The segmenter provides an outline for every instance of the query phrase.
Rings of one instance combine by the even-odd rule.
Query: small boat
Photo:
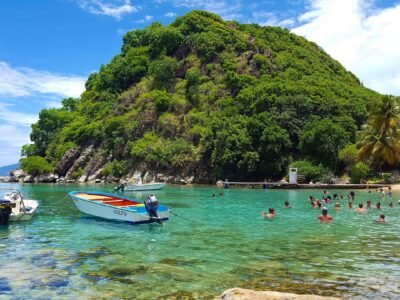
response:
[[[149,213],[143,203],[113,194],[98,192],[86,192],[74,191],[69,193],[76,206],[81,212],[94,216],[107,219],[128,222],[137,224],[144,223],[161,222],[169,219],[169,211],[168,207],[162,205],[158,205],[157,212],[158,218],[150,217]]]
[[[24,199],[21,193],[18,189],[12,188],[1,188],[1,190],[9,191],[4,194],[3,199],[3,204],[9,204],[11,208],[11,213],[10,213],[8,221],[14,222],[19,221],[26,221],[31,219],[36,211],[39,204],[38,200],[32,200]]]
[[[162,182],[160,183],[155,182],[153,183],[146,183],[148,184],[142,183],[142,181],[140,177],[138,183],[134,184],[128,184],[122,189],[125,191],[141,191],[154,190],[158,190],[164,187],[166,184]]]

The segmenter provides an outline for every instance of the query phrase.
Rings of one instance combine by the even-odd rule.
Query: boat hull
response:
[[[38,201],[34,200],[24,200],[26,199],[23,200],[25,207],[29,207],[31,208],[28,212],[12,213],[10,214],[9,219],[10,222],[24,221],[28,221],[32,219],[33,215],[34,215],[39,204]]]
[[[159,220],[149,217],[148,213],[144,205],[142,204],[133,205],[128,207],[120,207],[103,203],[96,201],[84,199],[82,197],[76,196],[80,192],[72,192],[68,195],[70,195],[74,203],[79,210],[84,213],[90,215],[105,219],[132,223],[137,224],[154,222]],[[167,207],[160,205],[157,211],[160,220],[164,221],[169,219],[169,211]],[[91,193],[91,195],[101,195],[117,197],[117,196],[111,194],[103,193]],[[124,198],[118,196],[118,199],[124,200],[131,201],[130,199]]]
[[[125,191],[141,191],[154,190],[158,190],[162,188],[167,184],[163,183],[150,183],[148,184],[133,184],[129,185],[124,188]]]

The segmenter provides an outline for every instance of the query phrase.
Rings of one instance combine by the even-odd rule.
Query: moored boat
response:
[[[168,207],[159,204],[156,210],[158,217],[150,216],[147,208],[143,203],[121,196],[108,193],[96,192],[86,192],[74,191],[69,193],[76,206],[81,212],[94,216],[107,219],[128,222],[138,224],[142,223],[161,222],[169,219],[169,211]]]
[[[154,190],[158,190],[162,188],[167,184],[163,183],[150,183],[146,184],[141,183],[137,184],[132,184],[128,185],[125,187],[124,188],[125,191],[141,191]]]
[[[11,208],[11,212],[9,216],[8,221],[12,222],[21,221],[27,221],[31,219],[35,213],[37,208],[38,208],[39,202],[35,200],[24,199],[21,193],[18,189],[12,188],[1,188],[1,190],[9,191],[4,194],[3,199],[5,205],[9,204]]]

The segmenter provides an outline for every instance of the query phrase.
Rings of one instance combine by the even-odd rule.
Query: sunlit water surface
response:
[[[111,186],[63,185],[23,185],[25,197],[40,200],[39,211],[33,220],[0,228],[0,298],[11,299],[183,299],[212,299],[226,289],[233,287],[335,296],[354,299],[400,299],[400,206],[397,202],[399,194],[394,197],[395,207],[390,210],[385,200],[382,212],[386,214],[387,224],[374,223],[380,212],[373,209],[362,215],[346,208],[347,201],[341,202],[343,209],[337,213],[333,209],[333,203],[327,206],[334,219],[332,224],[320,224],[317,220],[319,210],[310,208],[307,198],[311,194],[321,198],[322,190],[281,190],[237,189],[223,190],[224,196],[217,196],[221,190],[214,187],[168,187],[156,193],[161,203],[169,206],[175,214],[162,226],[156,224],[134,225],[103,220],[80,213],[66,194],[72,190],[110,190]],[[260,211],[275,207],[278,215],[272,222],[261,218]],[[366,191],[356,191],[355,204],[370,197]],[[124,193],[144,201],[147,194]],[[370,196],[374,204],[380,199],[374,191]],[[282,203],[288,199],[292,208],[284,209]]]

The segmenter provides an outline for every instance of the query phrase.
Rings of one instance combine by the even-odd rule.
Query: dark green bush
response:
[[[53,167],[47,161],[47,160],[42,157],[38,156],[29,156],[31,157],[21,158],[20,161],[20,166],[22,170],[23,170],[30,175],[36,176],[39,175],[49,173],[53,171]]]
[[[298,161],[294,162],[289,166],[292,168],[298,168],[298,174],[304,176],[307,183],[308,182],[312,181],[315,182],[323,182],[328,183],[330,178],[331,178],[329,169],[328,169],[320,164],[316,164],[310,161],[304,160],[302,161]]]

